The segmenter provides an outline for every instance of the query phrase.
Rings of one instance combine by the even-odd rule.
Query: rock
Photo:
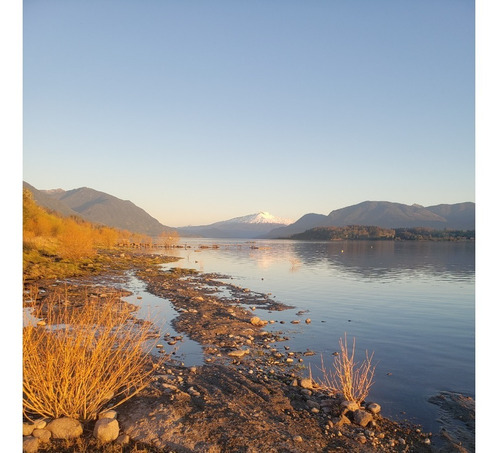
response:
[[[105,410],[98,414],[98,419],[105,418],[116,419],[117,417],[117,412],[113,410]]]
[[[35,428],[34,424],[27,423],[23,423],[23,436],[30,436]]]
[[[370,403],[366,408],[367,410],[373,414],[378,414],[381,410],[381,408],[379,404],[375,403]]]
[[[46,429],[51,432],[53,438],[64,439],[70,439],[79,437],[83,433],[83,429],[82,425],[79,421],[69,417],[61,417],[63,418],[56,419],[47,424]]]
[[[312,389],[313,387],[313,382],[311,378],[303,378],[301,379],[300,380],[300,386],[303,388],[308,389]]]
[[[46,420],[42,419],[39,419],[34,422],[34,428],[37,429],[41,429],[45,428],[47,424]]]
[[[259,318],[260,317],[255,316],[251,318],[250,321],[251,324],[257,326],[263,326],[267,324],[268,322]]]
[[[360,433],[356,435],[355,439],[359,442],[363,444],[366,443],[366,436],[365,438],[364,434]]]
[[[358,408],[355,412],[354,410],[353,419],[354,423],[363,427],[365,427],[373,420],[373,416],[369,413],[363,410],[359,409]]]
[[[345,424],[351,424],[351,421],[345,415],[341,415],[341,416],[333,418],[331,421],[331,427],[340,427],[344,425]]]
[[[94,427],[93,434],[96,439],[103,443],[108,443],[113,441],[118,438],[119,432],[119,425],[117,420],[113,419],[106,418],[102,418],[97,421]]]
[[[310,324],[311,323],[311,319],[309,318],[308,317],[305,321],[306,324]]]
[[[359,404],[353,401],[343,401],[340,406],[342,413],[347,413],[345,412],[351,411],[353,412],[359,409]]]
[[[293,437],[293,441],[298,443],[303,442],[303,440],[301,436],[297,435]]]
[[[130,442],[130,438],[129,435],[125,434],[121,434],[123,435],[118,436],[116,440],[116,443],[120,445],[126,445]]]
[[[306,403],[307,406],[312,408],[316,408],[319,409],[320,407],[320,405],[316,402],[311,400],[307,400]]]
[[[44,428],[40,429],[35,428],[33,431],[32,436],[39,439],[41,443],[42,442],[48,442],[50,439],[52,435],[50,431]]]
[[[249,354],[249,350],[233,350],[235,351],[230,351],[227,356],[241,358],[246,355]]]
[[[24,438],[23,443],[23,452],[28,453],[34,453],[38,451],[40,439],[30,436]]]

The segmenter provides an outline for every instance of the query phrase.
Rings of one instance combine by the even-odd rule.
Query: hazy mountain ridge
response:
[[[72,209],[64,203],[59,200],[51,195],[50,191],[42,191],[37,189],[31,185],[26,182],[23,182],[23,188],[27,189],[31,192],[36,203],[41,206],[50,211],[53,211],[58,213],[64,217],[74,216],[84,218],[80,214]],[[59,191],[63,189],[55,189]]]
[[[452,229],[471,230],[475,229],[475,203],[468,202],[453,204],[443,204],[427,207],[382,201],[366,201],[361,203],[332,211],[326,216],[319,214],[307,214],[288,226],[274,230],[267,234],[265,238],[285,238],[295,234],[302,233],[307,230],[318,227],[359,225],[370,226],[376,226],[384,228],[399,228],[426,227],[438,229]]]
[[[292,221],[288,219],[282,219],[274,216],[266,212],[259,212],[259,213],[238,217],[223,221],[216,222],[210,225],[192,226],[185,227],[178,229],[181,235],[186,234],[197,235],[205,237],[222,238],[247,238],[251,239],[260,237],[279,227],[289,225]]]
[[[24,182],[25,187],[33,193],[35,201],[41,206],[51,210],[56,211],[65,216],[76,215],[87,221],[133,232],[155,236],[165,231],[175,231],[175,229],[164,225],[129,200],[123,200],[103,192],[85,187],[65,191],[61,189],[51,190],[39,190]]]
[[[205,225],[176,228],[165,226],[129,200],[122,200],[109,194],[85,187],[66,191],[61,189],[39,190],[24,181],[23,186],[31,191],[36,202],[41,206],[65,216],[78,216],[89,221],[133,232],[156,236],[165,231],[176,231],[182,236],[188,237],[197,236],[215,238],[286,238],[316,227],[360,225],[387,228],[401,228],[424,227],[440,229],[475,230],[475,203],[469,202],[453,204],[442,204],[425,207],[417,204],[409,205],[384,201],[367,201],[332,211],[327,215],[312,213],[306,214],[293,223],[289,220],[276,217],[266,212],[262,212]]]

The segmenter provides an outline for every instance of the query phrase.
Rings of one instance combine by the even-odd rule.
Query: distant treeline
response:
[[[292,235],[289,239],[304,240],[318,240],[323,241],[346,240],[420,240],[443,241],[475,240],[475,230],[439,230],[425,227],[405,228],[399,228],[391,229],[374,226],[351,225],[339,227],[334,226],[326,227],[317,227],[298,234]]]

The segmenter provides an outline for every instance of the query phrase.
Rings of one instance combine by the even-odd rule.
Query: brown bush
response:
[[[23,408],[26,415],[31,414],[53,418],[68,416],[83,420],[94,419],[112,396],[115,408],[147,385],[156,366],[149,354],[154,345],[150,340],[151,322],[136,323],[119,299],[94,300],[90,299],[78,309],[70,309],[52,301],[33,314],[45,321],[45,326],[28,324],[23,328]]]

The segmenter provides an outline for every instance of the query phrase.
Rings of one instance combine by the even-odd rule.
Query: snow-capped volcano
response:
[[[221,221],[211,225],[213,226],[231,223],[256,224],[271,224],[290,225],[294,221],[287,219],[276,217],[269,213],[261,211],[261,212],[254,214],[233,218],[225,221]]]
[[[267,212],[260,212],[258,213],[234,218],[227,220],[214,223],[209,225],[184,227],[180,229],[181,234],[185,233],[193,236],[193,234],[205,237],[218,238],[247,238],[251,239],[261,237],[265,235],[275,228],[284,227],[289,225],[294,222],[288,219],[278,218]]]

